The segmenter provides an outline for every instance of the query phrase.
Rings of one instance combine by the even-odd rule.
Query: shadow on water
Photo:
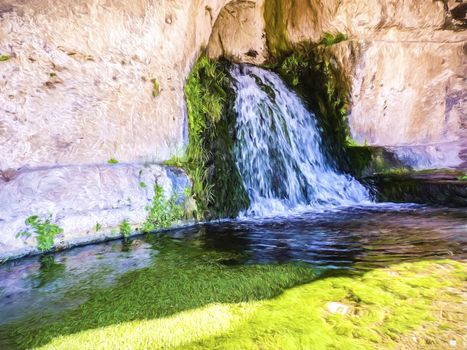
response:
[[[21,349],[44,345],[56,337],[135,320],[160,318],[213,303],[234,303],[272,298],[289,288],[321,278],[340,276],[357,276],[371,269],[389,266],[396,263],[441,258],[466,258],[467,214],[462,210],[405,206],[394,208],[382,206],[307,213],[293,217],[216,223],[160,234],[152,234],[123,243],[116,241],[78,248],[65,252],[9,262],[0,267],[0,349]]]

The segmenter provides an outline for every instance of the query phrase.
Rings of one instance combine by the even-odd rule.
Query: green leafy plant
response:
[[[146,221],[143,225],[142,230],[144,232],[150,232],[158,229],[170,227],[173,223],[182,219],[183,215],[183,209],[182,205],[177,204],[177,198],[176,194],[172,195],[169,199],[164,198],[163,188],[156,184],[154,189],[155,193],[153,200],[152,206],[148,208],[149,213]]]
[[[458,177],[458,180],[463,181],[467,181],[467,173],[463,175]]]
[[[11,57],[11,56],[6,54],[2,54],[1,56],[0,54],[0,62],[9,60]]]
[[[323,44],[309,44],[296,48],[295,52],[284,58],[272,67],[276,71],[280,74],[287,84],[299,94],[316,116],[322,129],[325,142],[323,149],[329,156],[330,160],[343,170],[348,170],[348,162],[345,147],[350,139],[350,133],[347,116],[350,103],[350,83],[346,76],[342,73],[338,65],[333,63],[335,59],[331,51]],[[331,42],[328,37],[327,42]]]
[[[25,231],[19,232],[16,237],[30,237],[32,233],[35,233],[37,243],[37,247],[40,251],[44,251],[48,250],[52,248],[54,243],[54,238],[64,230],[57,225],[52,223],[50,217],[44,220],[40,219],[37,215],[33,215],[26,219],[25,223],[29,228]]]
[[[233,149],[235,137],[235,122],[236,118],[233,108],[234,98],[234,92],[230,83],[229,64],[225,62],[215,61],[203,56],[198,59],[189,76],[185,88],[185,94],[187,102],[188,116],[189,142],[184,160],[177,158],[177,162],[184,162],[184,166],[192,181],[193,185],[192,192],[198,206],[198,213],[205,218],[235,216],[250,204],[240,175],[236,167],[233,155]]]
[[[116,164],[120,162],[116,159],[112,157],[113,158],[111,158],[106,162],[109,164]]]
[[[96,232],[100,231],[102,229],[102,225],[98,222],[96,222],[95,229]]]
[[[139,187],[144,189],[145,188],[147,187],[146,183],[142,181],[139,183]]]
[[[131,235],[132,230],[130,225],[128,219],[124,219],[119,226],[119,230],[121,235],[126,239]]]

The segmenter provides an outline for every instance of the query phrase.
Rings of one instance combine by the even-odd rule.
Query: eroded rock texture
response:
[[[105,227],[115,227],[127,217],[131,223],[142,223],[146,214],[144,203],[131,209],[125,204],[129,199],[134,204],[141,191],[138,185],[138,173],[130,169],[146,162],[161,162],[182,151],[186,142],[186,122],[183,86],[191,65],[202,47],[207,45],[215,19],[227,0],[137,0],[131,1],[107,0],[0,0],[0,54],[10,58],[0,62],[0,170],[4,175],[0,181],[0,255],[23,248],[28,252],[35,244],[34,240],[22,241],[14,237],[27,217],[34,214],[45,216],[50,213],[64,229],[64,240],[69,241],[85,232],[93,232],[96,221],[105,221]],[[151,191],[156,180],[163,184],[171,182],[167,171],[160,170],[147,186]],[[106,165],[112,157],[130,168]],[[187,180],[186,175],[178,174],[179,181]],[[22,175],[9,177],[18,171]]]
[[[467,167],[466,54],[466,3],[458,0],[433,1],[429,0],[266,0],[111,0],[0,0],[0,56],[9,58],[0,61],[0,168],[3,175],[0,184],[0,250],[4,252],[19,248],[13,243],[16,227],[29,215],[48,212],[49,205],[33,206],[31,200],[45,195],[43,183],[47,183],[53,215],[66,212],[68,206],[84,217],[97,207],[105,216],[110,207],[95,198],[113,196],[110,187],[100,182],[101,166],[113,157],[132,166],[145,162],[160,162],[183,150],[186,140],[186,118],[183,86],[191,65],[203,47],[212,57],[224,56],[235,61],[261,64],[273,53],[302,42],[319,42],[325,33],[345,33],[350,39],[330,47],[336,58],[335,63],[351,81],[352,106],[349,119],[353,136],[358,141],[392,148],[407,162],[416,167]],[[137,177],[133,171],[122,174],[115,168],[110,167],[112,181],[124,200],[134,189]],[[66,226],[66,235],[89,230],[95,224],[84,218]],[[81,172],[69,171],[75,166],[89,167],[81,181],[74,181]],[[129,213],[124,210],[107,225],[114,226]],[[27,170],[27,186],[23,175],[14,177],[15,173]],[[168,178],[162,171],[159,182]],[[87,193],[84,200],[78,200],[83,192]],[[76,193],[76,201],[69,200]]]
[[[446,167],[467,167],[467,149],[466,64],[467,34],[465,30],[465,5],[463,1],[372,0],[368,1],[354,0],[345,1],[329,0],[307,1],[272,0],[265,3],[265,28],[270,52],[275,54],[301,43],[320,41],[326,33],[344,33],[350,39],[330,47],[336,58],[336,62],[352,84],[350,123],[352,136],[361,143],[391,147],[409,164],[417,168]],[[221,34],[223,52],[229,56],[239,59],[240,47],[245,51],[244,44],[231,28],[238,28],[238,23],[229,16],[221,16],[216,26]],[[249,36],[256,34],[254,41],[260,42],[265,33],[249,30]],[[262,62],[264,56],[260,55],[255,63]]]

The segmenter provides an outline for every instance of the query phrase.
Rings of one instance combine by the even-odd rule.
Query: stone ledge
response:
[[[467,181],[461,179],[464,173],[460,171],[438,170],[416,172],[376,174],[372,176],[362,179],[372,189],[378,201],[403,202],[409,202],[422,204],[441,205],[451,207],[467,207]]]
[[[126,218],[132,226],[143,223],[147,215],[146,207],[151,204],[154,194],[154,187],[156,183],[162,187],[167,197],[175,193],[179,198],[183,198],[185,188],[192,187],[187,175],[181,170],[156,164],[147,165],[136,164],[106,164],[102,165],[83,165],[19,170],[0,180],[0,260],[37,253],[35,237],[17,239],[16,234],[26,228],[25,221],[31,214],[45,218],[50,215],[51,221],[63,228],[63,233],[56,237],[55,249],[63,249],[75,245],[119,237],[118,226]],[[98,222],[100,227],[95,229]]]

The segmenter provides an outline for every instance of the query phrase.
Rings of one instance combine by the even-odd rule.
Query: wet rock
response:
[[[19,171],[8,181],[0,181],[0,258],[24,255],[36,251],[36,240],[32,236],[27,239],[15,237],[17,233],[25,229],[25,219],[32,215],[43,217],[52,216],[52,221],[65,230],[55,242],[61,249],[72,245],[101,240],[112,236],[111,231],[119,226],[123,220],[128,220],[132,223],[143,223],[147,216],[147,207],[151,205],[154,194],[155,183],[162,187],[167,198],[174,194],[181,198],[187,187],[191,187],[188,177],[182,170],[159,165],[119,164],[76,166],[67,166],[37,169],[24,169]]]
[[[373,191],[376,197],[379,201],[398,202],[406,202],[413,203],[442,205],[452,207],[467,207],[467,181],[463,180],[464,173],[459,171],[434,170],[434,171],[395,173],[377,174],[363,179]]]

